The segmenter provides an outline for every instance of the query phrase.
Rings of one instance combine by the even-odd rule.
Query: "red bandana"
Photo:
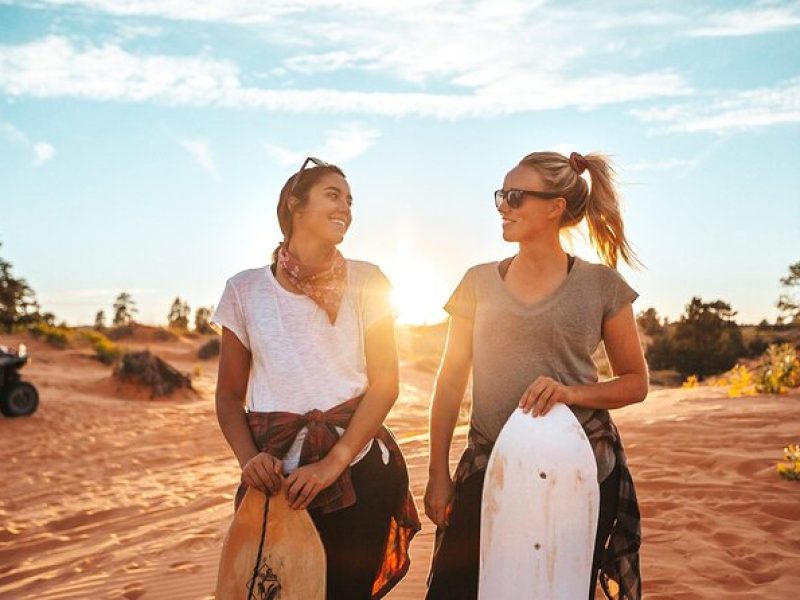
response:
[[[288,279],[295,287],[312,300],[326,312],[332,325],[335,323],[337,315],[347,283],[347,276],[346,261],[337,249],[330,263],[320,269],[310,269],[289,252],[286,246],[282,245],[278,254],[278,264],[284,271]]]

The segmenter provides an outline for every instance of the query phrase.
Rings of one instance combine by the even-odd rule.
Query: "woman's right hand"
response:
[[[242,469],[241,478],[242,482],[249,486],[257,489],[268,495],[274,494],[280,491],[283,484],[282,461],[265,452],[260,452],[248,461]]]
[[[443,475],[430,477],[427,484],[424,499],[424,503],[425,513],[431,521],[439,527],[445,527],[449,519],[454,489],[454,485],[450,477],[449,473]]]

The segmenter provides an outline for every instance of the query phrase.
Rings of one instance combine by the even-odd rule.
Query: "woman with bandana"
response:
[[[283,237],[268,266],[243,271],[229,279],[212,320],[223,329],[216,398],[217,417],[223,433],[242,469],[236,507],[250,485],[268,494],[284,493],[294,509],[308,509],[326,549],[328,600],[353,600],[383,597],[405,574],[409,566],[408,545],[420,526],[408,485],[408,475],[402,454],[383,422],[398,395],[398,365],[388,281],[376,265],[344,258],[338,249],[352,221],[352,195],[344,173],[337,167],[311,157],[285,182],[276,209]]]
[[[563,156],[555,152],[536,152],[525,157],[507,173],[502,188],[493,194],[504,240],[520,246],[514,257],[469,268],[445,308],[451,316],[445,355],[437,378],[431,412],[429,480],[425,496],[425,511],[438,528],[427,599],[469,600],[477,597],[481,502],[485,472],[492,446],[506,421],[519,406],[533,418],[546,414],[557,401],[569,406],[584,429],[596,458],[600,496],[600,509],[591,580],[586,582],[587,597],[594,598],[597,575],[607,596],[616,600],[638,600],[641,595],[639,564],[640,529],[638,504],[621,439],[608,411],[644,400],[648,390],[648,374],[631,305],[638,295],[615,270],[619,258],[630,264],[637,262],[628,243],[609,161],[601,154]],[[448,458],[454,429],[470,371],[474,379],[468,445],[452,478]],[[560,233],[586,219],[590,240],[604,263],[596,265],[564,252]],[[592,356],[602,340],[614,377],[601,383]]]

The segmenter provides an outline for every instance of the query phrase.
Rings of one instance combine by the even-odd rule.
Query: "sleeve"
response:
[[[235,287],[231,280],[228,280],[222,295],[210,322],[220,328],[224,327],[232,331],[245,347],[250,351],[250,344],[243,312],[239,297]]]
[[[606,272],[606,280],[603,286],[604,309],[603,316],[604,319],[614,316],[621,308],[628,304],[631,304],[640,296],[615,269],[608,268]]]
[[[469,269],[466,273],[458,285],[445,305],[444,310],[452,316],[456,316],[474,319],[476,306],[476,297],[473,270]]]
[[[362,292],[363,296],[363,315],[365,331],[382,319],[388,316],[394,318],[395,312],[391,298],[392,287],[390,281],[378,267],[374,267],[370,272],[366,279]]]

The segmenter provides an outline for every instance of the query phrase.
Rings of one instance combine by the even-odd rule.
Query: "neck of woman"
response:
[[[288,247],[289,252],[306,267],[312,270],[323,269],[331,263],[336,255],[336,246],[329,242],[296,234],[291,237]]]
[[[561,246],[560,241],[557,237],[554,241],[542,240],[520,241],[519,246],[519,251],[514,261],[518,267],[529,273],[565,272],[568,260],[568,256]]]

